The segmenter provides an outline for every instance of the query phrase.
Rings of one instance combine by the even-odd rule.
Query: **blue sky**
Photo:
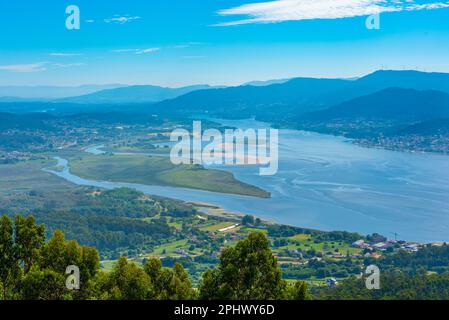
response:
[[[66,85],[118,83],[175,86],[203,83],[215,85],[234,85],[250,81],[306,76],[319,77],[351,77],[363,75],[382,68],[449,72],[449,1],[393,0],[278,0],[274,1],[256,0],[132,0],[122,1],[86,0],[56,1],[48,0],[34,1],[17,0],[0,2],[0,85]],[[67,30],[65,26],[66,15],[65,10],[68,5],[78,5],[81,15],[81,30]],[[380,12],[380,30],[368,30],[365,25],[367,15]]]

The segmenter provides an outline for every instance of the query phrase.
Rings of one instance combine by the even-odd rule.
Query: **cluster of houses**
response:
[[[374,242],[370,243],[365,241],[361,239],[354,242],[352,246],[362,249],[366,249],[366,251],[372,251],[366,253],[366,256],[371,256],[377,258],[381,256],[375,251],[387,251],[388,249],[399,250],[403,250],[407,252],[418,252],[422,245],[419,243],[413,242],[409,242],[393,240],[388,240],[380,242]]]
[[[424,135],[410,134],[409,135],[405,135],[390,137],[381,137],[373,139],[369,139],[361,141],[361,145],[373,145],[383,147],[394,150],[405,151],[411,150],[413,152],[433,152],[449,154],[449,138],[447,134]]]
[[[180,255],[184,257],[188,257],[189,255],[189,253],[185,250],[181,248],[176,248],[174,252],[176,254]]]

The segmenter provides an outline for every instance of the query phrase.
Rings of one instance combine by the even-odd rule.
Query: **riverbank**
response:
[[[233,212],[225,209],[225,208],[217,206],[212,204],[199,202],[191,202],[187,201],[186,204],[191,205],[206,215],[218,217],[236,221],[241,221],[246,214],[239,212]],[[269,220],[262,217],[254,217],[259,219],[264,224],[273,225],[278,224],[273,220]]]
[[[61,177],[78,184],[110,188],[119,187],[132,187],[147,193],[185,201],[210,203],[231,212],[241,212],[284,224],[325,231],[342,230],[364,234],[377,233],[389,236],[393,233],[399,234],[402,239],[426,243],[442,241],[448,241],[449,215],[449,204],[446,199],[449,192],[449,158],[445,156],[394,152],[380,149],[362,148],[344,138],[294,130],[279,130],[279,172],[274,176],[259,176],[257,168],[249,167],[216,166],[215,169],[231,172],[235,178],[245,183],[260,187],[271,193],[271,198],[263,198],[249,197],[182,188],[172,188],[164,186],[151,186],[128,183],[116,183],[82,179],[67,172],[59,173]],[[267,125],[253,120],[235,121],[225,121],[221,124],[241,128],[262,128]]]

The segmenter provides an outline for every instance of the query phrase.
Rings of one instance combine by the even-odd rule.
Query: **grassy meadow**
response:
[[[99,180],[145,184],[189,188],[217,192],[259,197],[270,197],[269,193],[257,187],[238,181],[231,173],[224,171],[206,169],[200,166],[192,165],[183,165],[177,166],[172,164],[168,158],[151,156],[135,155],[82,155],[84,156],[75,158],[70,161],[71,171],[75,174],[84,178]]]

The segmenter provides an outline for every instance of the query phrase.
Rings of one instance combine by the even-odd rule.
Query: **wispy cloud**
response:
[[[6,65],[0,66],[0,70],[14,72],[26,73],[43,71],[47,70],[46,65],[49,63],[45,62],[38,62],[40,63],[22,64],[10,65]]]
[[[178,49],[182,49],[202,44],[201,42],[192,42],[194,41],[185,43],[178,44],[173,46],[173,48]]]
[[[181,58],[186,59],[190,59],[188,60],[197,59],[202,59],[206,57],[202,55],[191,55],[189,56],[184,56]]]
[[[156,52],[160,50],[160,48],[147,48],[145,49],[140,49],[136,51],[136,54],[140,54],[151,53]]]
[[[67,57],[80,56],[84,54],[76,53],[66,53],[56,52],[54,53],[50,53],[50,56],[59,57]]]
[[[154,48],[133,49],[120,49],[112,50],[113,53],[125,53],[142,54],[152,53],[156,52],[160,50],[160,48],[156,47],[152,47]]]
[[[0,71],[5,71],[21,73],[28,73],[45,71],[53,69],[62,68],[69,68],[83,66],[87,64],[83,63],[62,63],[42,62],[37,62],[39,63],[20,64],[8,65],[4,65],[0,66]]]
[[[219,11],[218,14],[222,16],[244,16],[244,19],[236,20],[217,24],[214,26],[227,26],[258,23],[273,23],[287,21],[319,19],[335,19],[346,18],[376,14],[386,12],[394,12],[424,10],[440,9],[449,7],[449,1],[438,2],[432,1],[398,0],[275,0],[273,1],[247,4]]]
[[[137,49],[114,49],[116,50],[112,50],[111,52],[116,53],[125,53],[132,52],[136,52]]]
[[[59,63],[56,63],[51,65],[58,68],[70,68],[75,67],[84,66],[87,64],[85,63],[67,63],[63,64]]]
[[[122,16],[118,15],[115,15],[114,17],[106,19],[104,19],[104,22],[108,23],[123,24],[124,24],[141,19],[141,17],[139,16],[132,16],[126,15]]]

